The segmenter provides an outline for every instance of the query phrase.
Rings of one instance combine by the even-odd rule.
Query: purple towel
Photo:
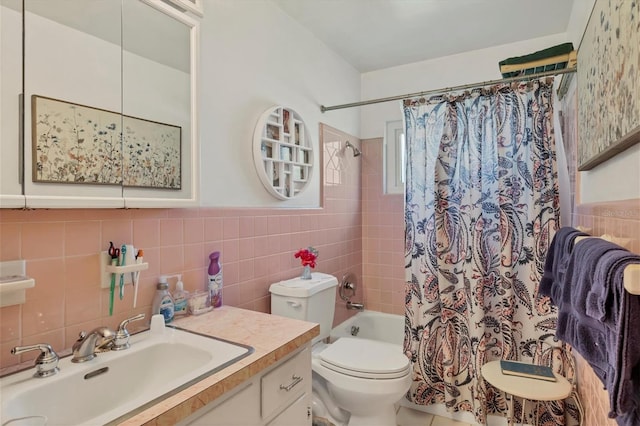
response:
[[[588,235],[570,227],[562,227],[556,232],[548,250],[545,262],[543,274],[539,287],[539,294],[543,296],[550,296],[553,303],[559,307],[560,298],[556,299],[562,292],[565,274],[567,265],[576,237],[581,236],[586,236]]]
[[[591,366],[609,392],[610,406],[609,417],[615,418],[619,425],[637,426],[640,418],[640,296],[630,294],[624,289],[623,276],[624,270],[629,264],[640,263],[640,256],[633,254],[614,244],[598,238],[589,238],[576,243],[566,263],[561,282],[553,282],[550,289],[552,299],[558,306],[558,319],[556,335],[576,349]],[[557,270],[552,276],[557,276]]]
[[[607,328],[603,323],[587,317],[582,317],[573,313],[567,309],[560,309],[558,316],[558,321],[556,331],[556,337],[561,340],[570,344],[590,365],[596,375],[604,385],[613,374],[613,366],[609,364],[608,357],[607,348],[614,344],[610,341],[611,334]]]
[[[624,268],[633,263],[640,263],[640,255],[631,255],[626,258],[615,263],[611,268],[609,274],[611,278],[611,291],[614,296],[614,301],[619,300],[621,305],[611,307],[617,319],[614,323],[617,325],[615,345],[609,349],[611,360],[616,366],[609,393],[611,407],[610,418],[613,414],[622,417],[620,424],[638,425],[638,423],[625,423],[630,419],[637,419],[640,406],[640,296],[631,294],[624,289],[623,280]]]
[[[618,307],[621,307],[620,292],[614,292],[611,286],[617,284],[621,285],[623,284],[615,282],[619,279],[621,282],[624,268],[620,269],[620,264],[626,265],[632,263],[637,263],[640,256],[634,254],[624,249],[610,250],[602,256],[595,271],[594,282],[603,284],[591,287],[587,295],[586,308],[586,314],[591,317],[600,320],[606,320],[610,319],[612,324],[617,324],[619,316]],[[619,278],[614,275],[617,273],[621,274]]]
[[[595,279],[597,271],[608,271],[611,264],[611,260],[615,258],[607,255],[612,252],[624,252],[629,253],[617,245],[599,238],[587,238],[576,243],[571,255],[567,266],[566,277],[571,284],[569,289],[563,292],[562,299],[564,303],[570,303],[573,309],[577,311],[581,316],[587,315],[587,307],[588,295],[591,291],[600,298],[605,299],[609,296],[609,284]]]

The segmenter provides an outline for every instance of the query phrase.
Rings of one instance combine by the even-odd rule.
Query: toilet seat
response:
[[[410,364],[409,360],[399,349],[398,345],[390,343],[359,338],[342,337],[320,352],[317,356],[320,364],[329,369],[339,373],[360,378],[375,379],[390,379],[401,378],[409,373]]]

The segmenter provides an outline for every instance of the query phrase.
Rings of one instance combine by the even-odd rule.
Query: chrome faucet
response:
[[[96,353],[98,352],[110,350],[114,343],[116,337],[116,333],[107,327],[98,327],[88,333],[83,331],[80,333],[79,338],[72,346],[73,355],[72,362],[77,363],[85,362],[94,358]]]
[[[364,304],[355,302],[347,301],[346,306],[348,310],[352,310],[363,311],[364,309]]]
[[[18,355],[28,351],[37,350],[41,351],[40,355],[35,359],[36,372],[33,376],[38,378],[47,377],[56,374],[59,370],[57,366],[58,365],[59,357],[49,344],[36,344],[34,345],[19,347],[15,347],[11,349],[11,354]]]
[[[129,341],[130,335],[129,331],[127,330],[127,326],[130,322],[143,319],[145,318],[145,314],[143,313],[124,320],[119,324],[115,337],[114,343],[111,349],[117,351],[127,349],[130,347]]]

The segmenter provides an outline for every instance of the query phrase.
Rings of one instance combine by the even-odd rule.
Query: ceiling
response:
[[[574,0],[271,0],[359,71],[366,72],[539,37],[566,32],[573,4]]]

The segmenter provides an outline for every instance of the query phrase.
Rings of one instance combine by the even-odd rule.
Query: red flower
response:
[[[300,258],[302,266],[309,266],[314,269],[316,265],[316,260],[318,256],[318,252],[314,247],[309,247],[306,249],[301,249],[297,251],[294,255],[295,258]]]

